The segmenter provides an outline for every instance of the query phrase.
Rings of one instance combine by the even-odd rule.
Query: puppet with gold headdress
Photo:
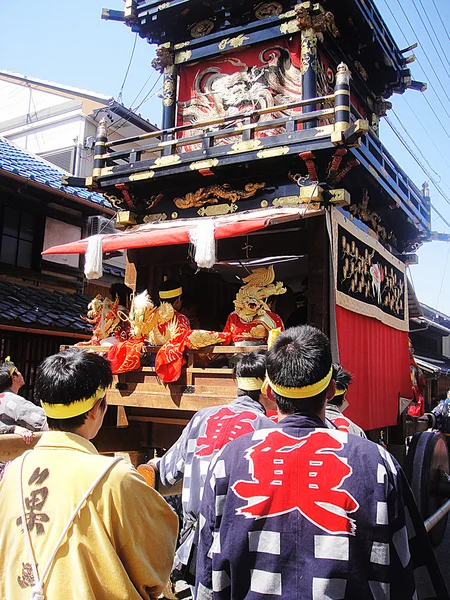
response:
[[[181,286],[178,281],[165,278],[159,289],[159,296],[161,303],[161,307],[164,303],[172,308],[172,313],[171,318],[159,323],[153,334],[153,340],[149,340],[156,345],[162,345],[171,339],[177,334],[191,329],[190,323],[188,318],[179,312],[182,305],[182,295],[183,291]]]
[[[276,314],[272,312],[266,302],[269,297],[286,293],[286,289],[281,282],[274,283],[275,275],[273,267],[254,269],[247,277],[243,278],[245,284],[239,291],[234,302],[235,311],[230,314],[225,325],[224,332],[231,333],[232,340],[236,345],[260,343],[265,344],[271,330],[277,328],[284,330],[282,319]]]
[[[145,342],[154,345],[162,345],[175,336],[181,331],[173,306],[167,302],[161,302],[160,306],[156,307],[146,289],[145,291],[132,297],[130,310],[128,316],[123,314],[122,318],[126,318],[129,328],[129,339],[120,342],[109,350],[108,355],[114,373],[128,372],[139,368],[141,364],[141,353]]]
[[[117,296],[114,301],[108,298],[104,298],[98,294],[88,305],[87,317],[80,317],[92,326],[92,338],[86,342],[79,342],[76,346],[82,346],[101,345],[107,347],[116,344],[119,337],[118,331],[121,331],[121,319],[119,315],[119,300]]]

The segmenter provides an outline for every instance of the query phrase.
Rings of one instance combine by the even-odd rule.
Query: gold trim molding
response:
[[[203,217],[220,216],[232,213],[238,211],[238,205],[233,203],[231,204],[221,204],[204,207],[201,208],[197,211],[199,215]]]
[[[270,158],[275,157],[281,156],[286,154],[290,151],[288,146],[279,146],[281,147],[269,148],[261,150],[257,153],[257,157],[260,159]]]

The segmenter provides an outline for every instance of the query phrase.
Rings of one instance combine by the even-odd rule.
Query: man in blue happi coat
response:
[[[198,411],[185,428],[177,442],[160,458],[149,462],[158,470],[161,484],[166,488],[171,488],[182,479],[182,499],[183,525],[180,535],[181,544],[177,551],[174,566],[187,580],[191,581],[187,567],[193,563],[189,560],[195,527],[197,520],[208,466],[215,455],[229,442],[244,434],[274,425],[266,415],[266,409],[275,409],[275,403],[267,398],[261,391],[266,369],[266,351],[257,350],[241,357],[235,368],[235,373],[238,387],[236,399],[229,404],[210,407]]]
[[[250,433],[227,445],[215,458],[210,467],[205,485],[198,526],[197,600],[266,600],[279,598],[283,600],[412,600],[418,598],[448,598],[426,533],[403,472],[395,460],[384,448],[358,436],[325,427],[325,404],[335,393],[330,345],[326,336],[315,328],[303,326],[288,330],[277,337],[267,356],[268,395],[277,401],[279,422],[276,427]]]

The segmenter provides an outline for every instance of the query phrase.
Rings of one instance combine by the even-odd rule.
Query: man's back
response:
[[[133,468],[122,460],[111,466],[112,459],[98,455],[90,442],[75,434],[53,431],[45,434],[34,450],[11,463],[0,486],[0,512],[3,516],[0,531],[0,553],[2,565],[0,580],[0,597],[10,600],[29,600],[34,582],[32,564],[25,542],[20,504],[20,481],[23,489],[25,517],[40,577],[77,504],[95,480],[107,471],[79,511],[52,563],[44,588],[45,600],[106,599],[126,600],[158,597],[168,577],[176,539],[177,519],[166,503],[154,490],[150,489]]]
[[[394,459],[382,448],[362,438],[325,428],[319,417],[288,415],[273,429],[262,430],[231,443],[216,458],[208,474],[201,510],[197,571],[198,579],[198,600],[239,598],[249,600],[279,597],[288,600],[359,599],[412,600],[415,596],[415,574],[429,584],[430,576],[426,563],[428,559],[433,572],[432,551],[403,475]],[[423,597],[443,597],[436,588],[435,593]],[[434,571],[435,586],[441,581]]]
[[[340,431],[342,431],[365,438],[367,438],[363,430],[356,424],[344,415],[338,407],[332,404],[328,403],[326,407],[326,418],[332,422]]]
[[[257,402],[246,396],[241,396],[229,404],[202,409],[194,416],[176,443],[159,461],[159,466],[162,484],[169,487],[183,477],[183,509],[185,513],[197,517],[200,505],[204,483],[209,464],[214,456],[229,442],[243,435],[271,425],[271,421],[265,416],[264,408]]]
[[[8,427],[12,428],[16,425],[27,428],[32,431],[39,431],[47,428],[47,423],[44,411],[41,407],[36,405],[10,390],[6,390],[0,394],[0,422],[5,426],[3,432],[0,428],[0,433],[13,433],[12,429],[8,430]]]
[[[218,406],[202,409],[192,418],[179,439],[160,460],[158,465],[162,484],[168,488],[183,478],[182,506],[183,510],[183,527],[181,533],[182,542],[177,552],[175,567],[180,568],[188,563],[191,550],[195,524],[198,518],[205,480],[209,465],[214,456],[230,441],[250,432],[270,426],[272,422],[266,417],[263,406],[248,396],[241,396],[228,405]]]

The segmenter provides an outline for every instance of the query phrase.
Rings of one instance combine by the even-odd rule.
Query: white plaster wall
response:
[[[88,177],[92,175],[93,167],[94,150],[86,150],[79,147],[77,153],[75,175],[79,177]],[[82,146],[85,139],[89,136],[93,137],[95,140],[96,132],[96,125],[89,119],[84,119],[83,130],[79,137],[80,145]]]
[[[44,250],[52,246],[72,242],[81,239],[81,228],[73,225],[62,222],[53,218],[47,217],[46,219],[43,249]],[[57,255],[47,255],[43,257],[44,261],[48,261],[73,267],[78,268],[79,264],[79,255]]]
[[[67,120],[46,125],[41,125],[19,134],[6,136],[12,141],[22,148],[34,153],[40,153],[54,151],[72,146],[79,141],[80,132],[84,130],[84,119],[79,115],[75,115]]]
[[[14,118],[29,114],[32,119],[34,113],[46,108],[56,106],[62,103],[67,102],[68,98],[51,93],[38,90],[28,87],[4,81],[0,81],[0,126],[3,121],[8,121]]]

